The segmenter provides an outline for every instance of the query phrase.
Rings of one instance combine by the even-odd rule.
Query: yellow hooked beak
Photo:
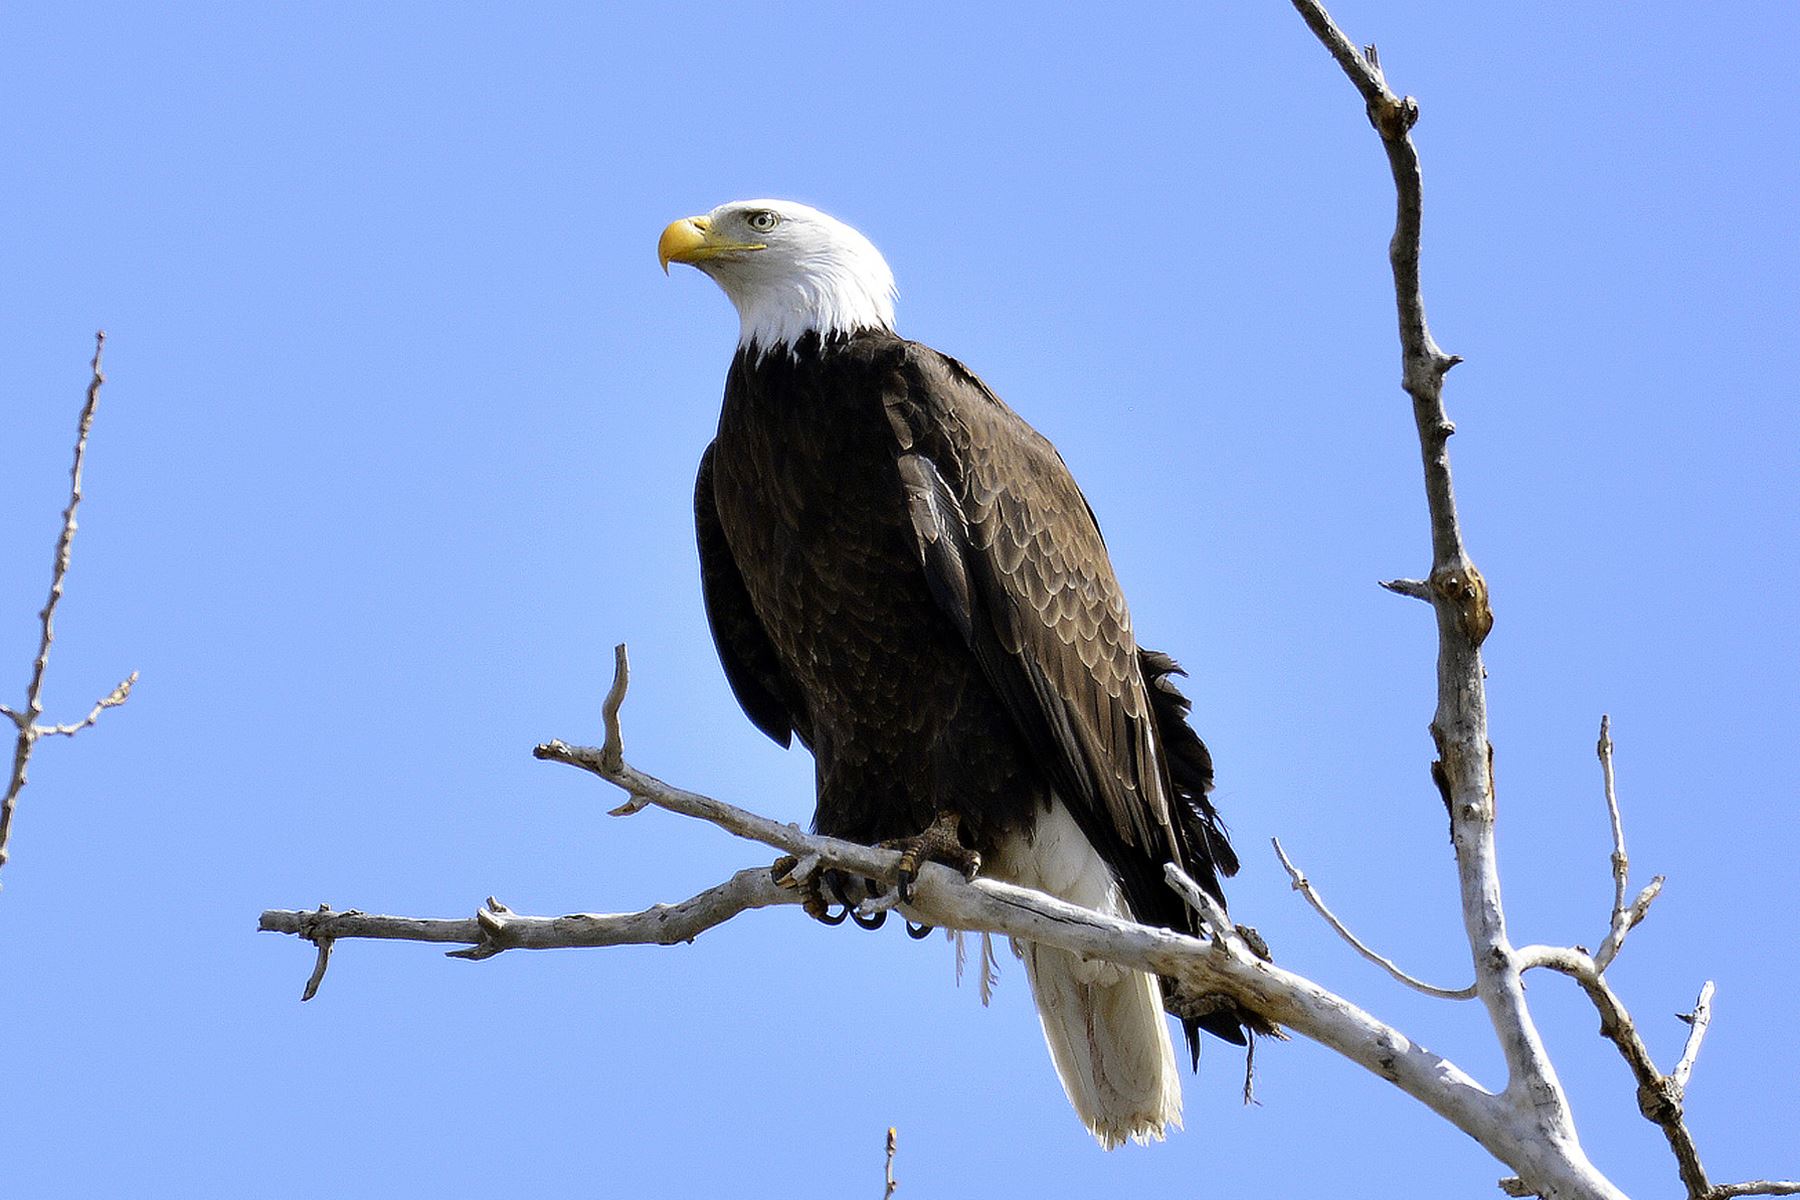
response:
[[[707,260],[737,253],[759,251],[767,248],[765,244],[728,242],[714,238],[710,220],[704,216],[695,216],[673,222],[662,232],[658,245],[659,262],[666,275],[671,262],[694,264]]]

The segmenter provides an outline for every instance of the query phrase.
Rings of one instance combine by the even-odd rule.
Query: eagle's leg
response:
[[[912,837],[887,840],[880,843],[882,847],[902,851],[896,880],[900,901],[910,903],[912,884],[916,881],[921,865],[927,862],[938,862],[956,868],[967,878],[973,879],[980,868],[981,858],[978,853],[964,844],[960,835],[960,816],[952,811],[942,811],[924,831]]]

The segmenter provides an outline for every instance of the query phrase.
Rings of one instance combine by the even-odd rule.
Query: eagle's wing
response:
[[[898,470],[923,569],[935,601],[961,633],[1046,777],[1117,876],[1139,920],[1191,932],[1194,919],[1164,881],[1163,865],[1174,861],[1223,903],[1218,877],[1235,873],[1238,863],[1206,793],[1213,782],[1210,755],[1185,721],[1189,704],[1173,682],[1180,669],[1170,657],[1137,647],[1125,603],[1094,516],[1055,448],[1006,406],[960,363],[921,346],[909,346],[903,364],[889,376],[883,399],[898,446]],[[1243,1014],[1228,1009],[1182,1020],[1196,1068],[1201,1028],[1238,1045],[1246,1041]]]
[[[963,634],[1049,780],[1124,880],[1142,920],[1170,911],[1160,867],[1171,860],[1189,866],[1171,800],[1172,787],[1128,611],[1092,513],[1055,449],[957,362],[915,345],[891,377],[884,399],[899,445],[899,470],[921,556],[935,599]]]
[[[704,604],[717,651],[732,691],[754,725],[782,746],[788,746],[793,733],[798,733],[803,744],[811,746],[811,729],[802,706],[790,701],[795,692],[752,605],[745,583],[726,539],[715,504],[712,474],[714,447],[709,444],[700,462],[695,489],[695,515]]]

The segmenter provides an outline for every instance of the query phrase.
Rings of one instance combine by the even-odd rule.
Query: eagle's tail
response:
[[[1182,1102],[1180,1079],[1157,978],[1040,944],[1019,945],[1048,1047],[1063,1087],[1084,1124],[1106,1150],[1127,1141],[1162,1140],[1169,1126],[1180,1127]],[[1128,905],[1112,874],[1061,803],[1055,801],[1030,834],[1001,849],[994,873],[1021,885],[1036,888],[1078,904],[1130,918]]]
[[[1068,951],[1030,943],[1023,947],[1027,972],[1048,1046],[1064,1089],[1086,1127],[1107,1150],[1127,1141],[1162,1140],[1169,1126],[1180,1127],[1182,1102],[1179,1074],[1163,1010],[1160,986],[1154,976],[1081,959]]]

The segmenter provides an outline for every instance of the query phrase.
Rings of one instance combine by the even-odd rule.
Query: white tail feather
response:
[[[1052,1060],[1068,1096],[1084,1124],[1106,1150],[1127,1141],[1162,1140],[1169,1126],[1180,1127],[1182,1102],[1179,1071],[1163,1010],[1160,985],[1153,976],[1086,959],[1061,949],[1028,943],[1020,948]],[[1002,847],[991,865],[995,875],[1078,904],[1129,918],[1129,909],[1112,874],[1060,802],[1055,802],[1030,834]]]

